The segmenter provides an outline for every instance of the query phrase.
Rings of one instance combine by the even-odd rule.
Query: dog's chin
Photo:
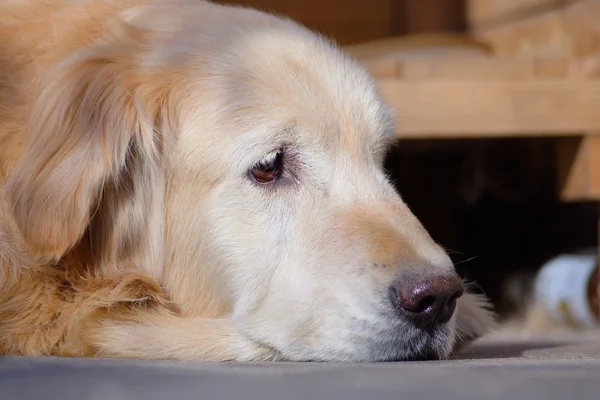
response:
[[[451,352],[455,344],[455,337],[454,330],[447,324],[433,329],[424,331],[413,327],[405,327],[399,331],[382,340],[376,341],[370,345],[370,352],[373,362],[416,361],[442,360],[447,358]]]
[[[326,345],[322,347],[318,346],[309,350],[303,349],[298,352],[281,350],[276,350],[283,361],[312,362],[386,362],[443,360],[449,356],[456,342],[453,325],[446,324],[426,331],[409,326],[403,325],[378,331],[376,334],[370,333],[359,334],[344,344],[337,342],[334,349]]]

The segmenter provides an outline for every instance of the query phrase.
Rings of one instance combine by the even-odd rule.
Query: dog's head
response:
[[[464,287],[446,253],[433,241],[390,184],[382,167],[386,150],[395,133],[390,112],[377,93],[375,82],[361,67],[326,40],[289,21],[248,10],[200,4],[180,10],[173,7],[132,10],[99,42],[72,55],[51,72],[32,114],[28,146],[7,187],[17,222],[32,251],[54,258],[85,245],[90,263],[105,271],[133,267],[157,279],[187,316],[231,318],[246,336],[290,360],[384,360],[446,357],[460,335],[478,336],[490,319],[472,297],[463,296]]]

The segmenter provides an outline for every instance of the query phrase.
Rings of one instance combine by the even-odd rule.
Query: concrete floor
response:
[[[452,360],[440,362],[419,362],[376,364],[320,364],[316,363],[220,364],[191,362],[187,363],[162,361],[104,360],[0,357],[0,400],[23,399],[68,400],[173,399],[278,399],[287,400],[315,398],[352,400],[373,399],[431,399],[436,398],[468,400],[473,399],[527,399],[531,400],[600,399],[600,334],[576,334],[529,338],[503,333],[480,341],[470,349]]]

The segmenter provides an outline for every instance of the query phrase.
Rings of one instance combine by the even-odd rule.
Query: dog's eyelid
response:
[[[283,153],[283,148],[281,147],[275,150],[274,150],[269,153],[255,165],[260,166],[266,166],[270,165],[274,163],[278,156]]]

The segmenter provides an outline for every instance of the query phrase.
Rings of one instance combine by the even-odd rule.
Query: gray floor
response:
[[[227,364],[135,361],[131,360],[103,360],[9,357],[0,358],[0,399],[95,400],[137,399],[151,400],[156,399],[299,399],[316,398],[354,400],[363,399],[493,399],[538,399],[542,400],[575,399],[600,399],[600,342],[584,340],[509,340],[494,338],[479,343],[468,352],[451,361],[377,364],[291,364],[281,363],[259,364]]]

